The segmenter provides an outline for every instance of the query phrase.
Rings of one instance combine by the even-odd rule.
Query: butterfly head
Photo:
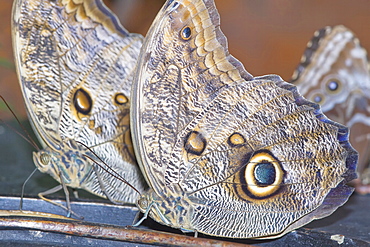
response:
[[[58,181],[60,181],[58,174],[58,170],[54,161],[55,157],[55,154],[53,155],[52,151],[47,148],[44,149],[38,152],[33,152],[33,157],[34,163],[40,172],[49,174]]]
[[[146,194],[142,194],[139,198],[137,202],[137,205],[140,210],[140,211],[144,212],[148,210],[150,203],[150,199],[148,195],[148,193],[144,193]]]
[[[34,156],[34,162],[38,168],[41,172],[46,172],[49,167],[50,167],[51,163],[51,158],[50,154],[44,151],[39,151],[41,152],[34,152],[33,158]]]

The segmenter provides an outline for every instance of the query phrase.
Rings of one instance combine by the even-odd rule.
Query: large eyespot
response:
[[[180,35],[183,40],[189,40],[191,38],[192,32],[191,28],[189,26],[185,26],[180,32]]]
[[[117,105],[126,105],[124,104],[128,103],[128,98],[122,93],[117,93],[116,95],[115,93],[114,99],[114,103]]]
[[[244,180],[246,185],[246,193],[252,198],[258,199],[262,199],[270,196],[274,194],[279,189],[284,177],[284,173],[280,163],[278,161],[269,151],[264,150],[254,154],[250,159],[248,163],[245,168],[244,174],[242,173],[239,175],[245,177],[240,181]]]
[[[207,143],[205,138],[204,137],[200,132],[196,131],[192,131],[187,135],[184,147],[187,153],[198,155],[201,155],[203,152],[205,148]]]
[[[329,93],[335,93],[339,91],[341,87],[341,84],[339,80],[335,79],[331,79],[329,80],[328,80],[326,84],[326,88]]]
[[[77,90],[76,91],[73,98],[73,104],[78,113],[80,113],[84,115],[88,115],[90,112],[92,108],[92,100],[88,92],[81,88]]]

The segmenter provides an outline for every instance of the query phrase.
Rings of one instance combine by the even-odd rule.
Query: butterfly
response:
[[[241,63],[228,52],[226,38],[220,28],[219,15],[213,0],[168,0],[161,9],[149,30],[142,46],[132,89],[131,128],[135,153],[142,171],[150,188],[139,199],[137,205],[145,215],[139,223],[148,216],[163,224],[186,231],[198,232],[215,236],[237,238],[276,238],[313,220],[329,215],[347,200],[353,189],[345,184],[356,177],[357,153],[348,142],[348,128],[328,119],[322,114],[319,105],[304,99],[293,85],[285,82],[277,75],[254,77],[246,71]]]
[[[131,141],[129,123],[130,92],[134,70],[143,39],[142,35],[130,33],[122,27],[117,18],[100,0],[15,0],[13,7],[12,27],[13,31],[13,44],[18,76],[28,115],[34,130],[43,146],[42,150],[34,153],[34,163],[41,172],[48,173],[62,185],[51,191],[56,191],[65,186],[84,189],[96,195],[107,198],[116,203],[135,202],[138,195],[129,186],[123,183],[119,177],[129,180],[130,184],[140,191],[146,187],[135,158]],[[94,163],[101,163],[100,167]],[[101,159],[108,167],[102,164]]]
[[[317,31],[311,41],[309,42],[299,65],[293,75],[291,80],[305,97],[321,105],[322,110],[330,119],[346,125],[351,129],[351,134],[350,141],[354,148],[359,151],[359,160],[358,171],[363,184],[370,184],[369,166],[370,156],[370,81],[369,63],[366,50],[361,46],[357,37],[346,27],[339,25],[340,26],[326,27]],[[357,183],[356,190],[361,193],[370,193],[368,186],[362,186]]]

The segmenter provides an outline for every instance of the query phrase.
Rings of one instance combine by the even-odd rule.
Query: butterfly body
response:
[[[347,200],[353,189],[344,184],[356,177],[355,170],[357,155],[348,142],[348,129],[327,119],[321,112],[319,106],[302,98],[295,87],[275,75],[254,77],[248,73],[240,62],[228,53],[226,39],[219,27],[219,16],[213,1],[209,0],[184,1],[167,1],[150,28],[140,54],[132,91],[133,99],[131,119],[134,146],[139,163],[150,188],[138,201],[139,209],[160,223],[185,230],[199,232],[215,236],[238,238],[275,238],[315,219],[327,216]]]
[[[74,188],[82,188],[98,196],[107,197],[115,202],[135,202],[137,195],[131,188],[112,175],[113,171],[129,181],[139,190],[146,187],[136,163],[130,136],[129,120],[130,92],[134,69],[142,42],[142,36],[130,33],[122,27],[114,14],[99,0],[86,0],[82,1],[68,0],[16,0],[13,7],[13,45],[19,79],[28,115],[37,136],[45,149],[33,155],[38,170],[48,173],[58,181]],[[97,161],[102,167],[109,166],[104,170],[91,160]],[[105,164],[100,162],[99,157]]]

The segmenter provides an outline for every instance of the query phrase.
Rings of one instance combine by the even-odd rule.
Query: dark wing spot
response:
[[[184,145],[186,152],[197,155],[201,155],[203,152],[207,144],[207,142],[203,135],[200,132],[196,131],[191,131],[187,136],[185,141],[185,145]]]
[[[118,93],[114,96],[114,100],[115,104],[119,105],[123,105],[127,103],[128,103],[128,98],[122,93]]]
[[[73,99],[73,103],[76,110],[80,113],[84,115],[86,115],[90,113],[92,108],[92,100],[88,92],[81,88],[75,92]]]
[[[190,27],[188,26],[184,27],[180,32],[181,38],[184,40],[189,40],[191,37],[192,32]]]
[[[172,9],[176,8],[179,4],[178,2],[174,2],[174,0],[169,0],[167,3],[165,8],[167,8],[173,3]]]
[[[232,134],[228,139],[228,144],[232,147],[233,147],[244,144],[246,141],[243,135],[239,133],[236,132]]]

